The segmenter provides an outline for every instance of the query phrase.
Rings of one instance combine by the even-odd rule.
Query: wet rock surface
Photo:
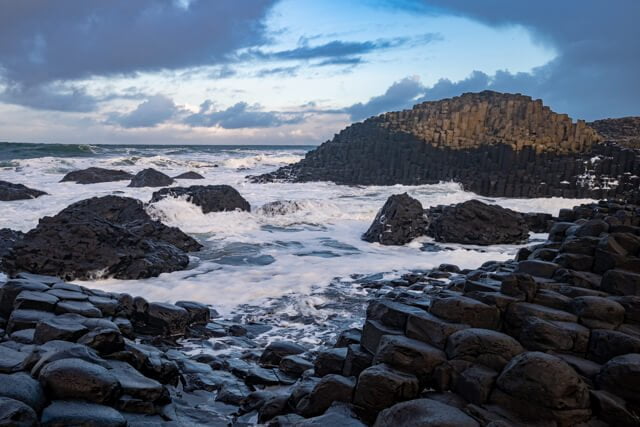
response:
[[[349,126],[316,149],[309,152],[299,163],[285,166],[271,173],[249,178],[256,182],[288,181],[293,182],[328,181],[349,185],[419,185],[450,181],[458,182],[467,190],[487,197],[518,197],[615,198],[640,203],[640,164],[637,140],[637,119],[624,131],[609,131],[610,126],[605,123],[596,126],[605,132],[603,138],[581,120],[574,122],[566,116],[554,113],[540,101],[521,95],[485,91],[478,93],[467,93],[455,98],[419,104],[410,110],[386,113]],[[559,126],[572,130],[567,135],[564,130],[557,132]],[[636,141],[630,143],[629,135]]]
[[[206,186],[175,187],[167,188],[154,192],[150,204],[167,197],[174,197],[172,198],[184,197],[188,201],[202,208],[203,213],[230,211],[238,210],[247,211],[251,210],[249,203],[241,196],[239,192],[232,187],[227,185],[210,185]]]
[[[133,178],[133,175],[125,171],[95,167],[91,167],[86,169],[69,172],[61,179],[61,182],[74,182],[80,184],[90,184],[106,182],[129,180]]]
[[[188,172],[183,173],[172,178],[175,180],[176,179],[205,179],[204,177],[196,172],[192,171],[188,171]]]
[[[571,225],[552,234],[537,249],[556,250],[554,258],[542,250],[522,250],[521,261],[491,262],[469,272],[450,265],[408,273],[395,280],[376,276],[354,278],[344,286],[361,286],[371,297],[365,314],[356,301],[344,301],[349,319],[367,316],[361,329],[346,319],[341,329],[322,329],[336,320],[335,312],[320,321],[296,316],[278,307],[242,307],[243,314],[221,319],[197,302],[182,301],[175,305],[147,301],[143,298],[92,290],[51,277],[20,273],[0,286],[0,316],[8,321],[0,332],[0,420],[22,420],[24,425],[203,425],[390,425],[461,426],[544,425],[573,426],[637,425],[640,401],[640,316],[640,293],[627,280],[635,272],[618,268],[639,255],[640,210],[637,206],[607,202],[577,207],[563,216]],[[596,248],[610,255],[621,251],[610,241],[613,234],[617,242],[624,242],[625,255],[606,271],[574,270],[561,266],[556,257],[585,250],[584,245],[565,244],[584,234],[597,240]],[[94,305],[100,317],[69,311],[69,303]],[[304,339],[310,328],[324,331],[312,345]],[[582,227],[592,220],[603,220],[609,227]],[[604,280],[611,271],[619,274]],[[31,330],[34,342],[27,342]],[[331,297],[339,305],[338,294]]]
[[[402,245],[407,243],[415,238],[425,234],[427,226],[427,223],[421,203],[404,192],[404,194],[390,196],[385,204],[377,214],[371,226],[362,237],[363,240],[370,242],[376,242],[386,245]]]
[[[16,184],[5,181],[0,181],[0,201],[6,201],[25,200],[32,199],[48,194],[42,191],[30,188],[22,184]]]
[[[141,171],[136,174],[131,180],[129,187],[162,187],[170,185],[174,182],[174,179],[152,168],[148,168]]]
[[[68,279],[108,276],[133,279],[156,276],[161,273],[185,268],[189,261],[186,252],[200,249],[200,244],[175,227],[169,227],[150,218],[140,201],[134,199],[114,196],[105,196],[85,200],[72,204],[53,217],[43,217],[36,228],[30,231],[14,245],[10,253],[3,258],[3,266],[11,274],[23,271],[56,276]]]

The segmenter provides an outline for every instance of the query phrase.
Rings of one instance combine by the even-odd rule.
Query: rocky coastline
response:
[[[592,123],[595,129],[581,121],[574,122],[565,115],[554,113],[540,101],[525,96],[486,91],[479,93],[468,93],[455,98],[415,105],[413,109],[383,114],[351,125],[308,154],[299,163],[285,166],[271,173],[249,178],[256,182],[288,181],[292,182],[330,181],[349,185],[410,185],[433,184],[444,181],[458,182],[467,190],[487,197],[562,197],[569,198],[620,199],[635,203],[640,202],[640,148],[630,142],[637,127],[637,120],[614,119]]]
[[[215,311],[197,302],[153,303],[139,297],[88,289],[55,277],[17,272],[0,287],[0,420],[8,425],[236,425],[309,426],[313,425],[380,426],[411,423],[428,426],[587,425],[637,426],[640,414],[640,206],[604,201],[563,211],[550,222],[548,241],[520,251],[514,261],[485,263],[476,270],[463,270],[449,264],[391,279],[362,280],[359,285],[368,292],[369,302],[362,328],[345,330],[318,349],[266,335],[273,326],[244,319],[220,318]],[[231,345],[240,350],[219,356],[205,349]]]

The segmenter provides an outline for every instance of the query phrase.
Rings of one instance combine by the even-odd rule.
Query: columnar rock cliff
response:
[[[468,190],[482,195],[498,197],[544,197],[548,196],[605,198],[611,197],[640,201],[640,153],[603,136],[582,121],[573,122],[567,115],[554,113],[540,101],[526,96],[485,91],[480,93],[469,93],[455,98],[419,104],[410,110],[388,113],[351,125],[310,153],[299,163],[284,167],[272,173],[252,178],[259,182],[281,180],[298,182],[323,181],[359,185],[430,184],[445,181],[459,182]]]

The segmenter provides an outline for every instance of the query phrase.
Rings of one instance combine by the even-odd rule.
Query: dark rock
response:
[[[189,171],[174,177],[173,179],[203,179],[205,178],[201,175],[197,173],[192,171]]]
[[[190,320],[190,313],[185,309],[175,305],[164,303],[150,303],[147,312],[147,322],[150,327],[157,329],[159,333],[166,335],[183,335]]]
[[[418,315],[410,315],[407,322],[406,333],[407,336],[427,343],[433,345],[438,348],[444,349],[448,338],[453,333],[462,329],[469,328],[469,325],[449,322],[426,312]]]
[[[137,370],[127,363],[119,361],[109,361],[110,368],[109,373],[113,375],[117,380],[122,388],[124,394],[146,401],[153,402],[161,398],[164,392],[164,387],[158,382],[144,376]]]
[[[166,175],[152,168],[148,168],[139,172],[132,178],[130,183],[127,187],[162,187],[171,185],[174,181],[173,179]]]
[[[206,186],[198,186],[165,188],[153,193],[150,203],[155,203],[166,197],[186,197],[187,201],[201,207],[204,213],[230,211],[240,210],[247,211],[251,210],[249,203],[241,196],[239,192],[232,187],[227,185],[210,185]]]
[[[299,377],[306,371],[314,367],[312,363],[305,359],[299,356],[293,355],[283,357],[280,361],[279,368],[282,372],[291,375],[295,377]]]
[[[472,365],[461,372],[454,377],[453,386],[453,390],[460,394],[465,400],[471,403],[480,405],[485,403],[488,399],[498,376],[498,372],[483,365]]]
[[[0,374],[0,397],[17,400],[31,407],[36,413],[40,413],[45,404],[45,397],[40,384],[29,375],[22,372],[11,374],[12,375]]]
[[[271,419],[279,415],[283,415],[286,411],[287,413],[288,395],[276,395],[271,398],[266,400],[263,405],[259,408],[258,413],[258,422],[262,424]]]
[[[352,344],[358,344],[361,342],[362,330],[353,328],[347,330],[341,331],[338,337],[334,346],[335,348],[343,347],[347,347]]]
[[[242,382],[229,382],[224,384],[216,394],[216,400],[225,403],[240,406],[246,398],[251,392],[247,386]]]
[[[34,342],[37,344],[43,344],[50,341],[57,340],[70,341],[75,342],[89,330],[76,319],[63,316],[57,316],[49,319],[44,319],[36,324],[34,338]]]
[[[42,273],[69,279],[78,278],[93,278],[97,276],[111,276],[131,279],[155,276],[161,273],[185,268],[189,261],[188,256],[182,251],[199,250],[200,244],[176,228],[168,227],[157,221],[152,220],[144,210],[142,203],[133,199],[109,196],[80,201],[71,205],[53,217],[42,217],[37,227],[29,232],[13,249],[12,253],[4,259],[4,265],[11,274],[23,271]]]
[[[178,301],[175,305],[179,307],[184,308],[189,314],[189,323],[192,324],[196,323],[199,324],[205,324],[209,322],[210,318],[210,309],[207,305],[196,302],[190,301]]]
[[[515,272],[518,273],[524,273],[539,277],[547,278],[551,278],[556,272],[560,267],[559,265],[551,262],[540,261],[536,260],[526,260],[518,263]]]
[[[456,296],[445,298],[437,298],[433,300],[430,311],[434,315],[452,322],[470,325],[473,327],[489,329],[497,329],[500,321],[500,313],[498,309],[473,299],[462,296]]]
[[[29,359],[30,353],[18,351],[15,350],[3,345],[0,345],[0,373],[12,373],[20,371],[25,369]]]
[[[54,427],[76,426],[91,427],[123,427],[127,425],[125,418],[116,410],[107,406],[76,401],[53,401],[43,412],[41,421],[43,426]]]
[[[441,242],[481,245],[486,245],[512,243],[519,243],[527,240],[529,231],[527,224],[522,215],[496,205],[488,205],[477,200],[472,200],[455,205],[432,208],[427,211],[429,226],[427,234],[434,237],[436,241]]]
[[[602,276],[602,290],[611,294],[618,295],[633,295],[640,296],[640,274],[630,272],[621,270],[609,270]]]
[[[370,242],[376,242],[386,245],[403,245],[420,236],[424,235],[428,226],[421,203],[404,192],[403,194],[393,195],[389,197],[385,204],[377,214],[371,226],[362,237],[363,240]]]
[[[526,274],[515,274],[504,277],[501,281],[500,288],[500,292],[506,295],[526,301],[531,302],[535,297],[538,290],[538,286],[531,276]]]
[[[505,318],[510,327],[517,329],[521,327],[525,320],[530,317],[534,317],[542,319],[574,323],[578,321],[578,317],[571,313],[535,304],[522,302],[511,304],[508,308],[506,312]]]
[[[114,401],[121,392],[120,384],[115,376],[103,367],[78,359],[71,358],[54,361],[45,366],[40,372],[39,379],[47,395],[54,399],[84,399],[96,403],[109,403]]]
[[[558,410],[575,409],[581,409],[589,407],[589,394],[588,387],[572,368],[559,358],[548,354],[537,352],[525,352],[512,359],[502,372],[497,380],[497,387],[514,398],[526,400],[535,405]]]
[[[77,342],[93,349],[103,354],[109,354],[120,351],[124,348],[124,341],[121,333],[119,329],[109,328],[97,328],[86,333],[86,334],[79,338]]]
[[[14,310],[9,318],[6,329],[8,333],[24,329],[34,329],[39,321],[49,319],[55,316],[53,313],[34,310]]]
[[[69,181],[78,183],[79,184],[89,184],[107,182],[127,180],[133,179],[133,175],[125,171],[119,170],[114,170],[96,167],[90,167],[90,168],[70,172],[65,175],[60,182],[65,182]]]
[[[354,412],[350,406],[341,402],[335,402],[323,415],[311,418],[295,423],[295,427],[320,427],[329,426],[352,427],[365,427],[365,425]]]
[[[608,361],[602,368],[596,379],[598,387],[609,391],[625,399],[638,404],[640,403],[640,354],[634,353],[615,357]]]
[[[330,374],[342,374],[347,353],[347,348],[334,348],[319,352],[314,362],[314,370],[316,375],[320,377]]]
[[[454,359],[463,360],[477,364],[481,364],[499,372],[511,359],[524,351],[520,343],[513,338],[505,334],[495,331],[484,329],[469,328],[458,331],[450,335],[447,341],[446,352],[449,359]]]
[[[363,329],[361,342],[361,346],[372,354],[376,354],[380,339],[384,335],[400,335],[404,332],[396,328],[389,327],[376,320],[366,320]]]
[[[371,366],[373,361],[373,356],[363,347],[359,344],[352,344],[347,347],[347,353],[344,364],[343,371],[343,375],[348,377],[353,376],[358,376],[365,369]]]
[[[20,401],[5,397],[0,397],[0,425],[4,426],[29,427],[35,427],[39,425],[37,416],[33,409]]]
[[[341,402],[350,403],[352,399],[355,387],[355,380],[352,378],[347,378],[340,375],[331,374],[323,377],[315,386],[308,395],[298,402],[296,408],[296,412],[307,418],[320,415],[326,411],[334,402]]]
[[[8,317],[14,309],[14,303],[17,296],[23,291],[31,291],[40,292],[48,290],[49,286],[39,282],[23,279],[14,279],[8,281],[0,286],[0,315]]]
[[[102,318],[102,312],[96,307],[92,304],[87,301],[61,301],[56,305],[55,312],[58,314],[63,314],[67,313],[78,314],[90,318]]]
[[[416,398],[419,391],[419,382],[415,375],[396,370],[384,364],[378,364],[364,370],[359,376],[354,397],[354,403],[368,410],[379,411],[401,401]]]
[[[591,337],[589,341],[589,348],[588,353],[590,358],[600,363],[604,363],[617,356],[633,353],[640,353],[640,338],[630,336],[622,332],[603,329],[596,329],[591,332]]]
[[[373,427],[400,426],[445,427],[480,427],[479,423],[460,410],[456,408],[431,399],[418,399],[405,402],[399,403],[383,411],[379,414]]]
[[[378,320],[388,327],[404,330],[408,319],[409,315],[414,314],[418,315],[424,312],[422,309],[386,299],[384,299],[371,301],[367,308],[367,319],[374,320]]]
[[[525,319],[521,327],[519,338],[522,344],[529,350],[543,351],[570,352],[582,354],[586,353],[589,341],[590,333],[589,329],[576,323],[551,320],[546,320],[531,316]]]
[[[0,259],[7,255],[11,249],[24,235],[24,233],[20,231],[17,231],[6,228],[2,228],[0,231]]]
[[[14,309],[18,310],[20,309],[44,311],[48,311],[50,312],[54,311],[55,307],[59,300],[59,298],[53,295],[44,292],[22,291],[16,298],[14,302]]]
[[[36,198],[48,194],[38,190],[32,189],[21,184],[15,184],[5,181],[0,181],[0,201],[10,201],[30,199]]]
[[[287,341],[273,341],[267,346],[260,357],[260,363],[265,366],[269,366],[274,367],[279,366],[283,357],[292,355],[296,355],[306,352],[305,348],[295,343]]]
[[[637,413],[630,409],[628,404],[625,400],[618,396],[603,390],[591,390],[592,403],[600,419],[612,426],[629,427],[640,425],[640,417]]]
[[[573,311],[579,318],[581,324],[593,329],[615,329],[623,323],[625,314],[625,310],[623,306],[616,302],[607,298],[591,296],[578,297],[573,299],[572,306]]]
[[[382,336],[373,364],[384,363],[390,366],[404,371],[413,373],[424,383],[429,380],[434,369],[442,363],[446,362],[447,357],[443,351],[423,342],[400,335],[388,336]]]

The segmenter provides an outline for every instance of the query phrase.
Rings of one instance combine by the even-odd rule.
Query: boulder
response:
[[[172,178],[152,168],[148,168],[139,172],[132,178],[130,183],[127,187],[162,187],[171,185],[174,181]]]
[[[427,234],[434,237],[436,241],[441,242],[481,245],[520,243],[528,239],[529,229],[521,214],[495,205],[489,205],[477,200],[472,200],[458,204],[447,206],[439,206],[428,210],[427,215],[429,223]]]
[[[431,305],[430,312],[434,315],[452,322],[469,325],[476,328],[497,329],[500,323],[500,312],[497,307],[490,306],[479,301],[463,296],[451,296],[453,297],[438,298],[434,299]]]
[[[359,406],[371,411],[379,411],[401,401],[416,398],[420,390],[418,378],[415,375],[394,369],[385,364],[377,364],[366,369],[359,375],[354,397],[354,403]]]
[[[403,331],[396,328],[389,327],[376,320],[366,320],[363,329],[361,342],[361,346],[372,354],[376,354],[380,340],[383,335],[401,335]]]
[[[386,299],[379,299],[370,302],[367,308],[367,319],[373,320],[377,320],[389,327],[401,330],[405,329],[408,317],[412,314],[418,315],[425,312],[422,309],[408,305]]]
[[[624,322],[625,314],[625,310],[622,305],[610,299],[594,296],[583,296],[574,298],[571,305],[574,313],[578,316],[581,324],[593,329],[615,329]]]
[[[211,185],[203,186],[197,185],[188,187],[179,187],[165,188],[153,193],[150,203],[154,203],[168,197],[178,198],[183,197],[189,202],[201,207],[203,213],[230,211],[240,210],[241,211],[251,211],[250,204],[241,196],[239,192],[232,187],[227,185]]]
[[[620,397],[604,390],[592,390],[591,393],[593,405],[600,419],[612,426],[627,427],[634,427],[640,424],[640,416],[637,415],[626,401]]]
[[[133,179],[133,175],[123,170],[114,170],[97,167],[91,167],[86,169],[69,172],[62,178],[60,182],[75,182],[79,184],[89,184],[127,180]]]
[[[37,416],[33,409],[22,402],[17,400],[5,397],[0,397],[0,425],[5,426],[28,427],[35,427],[39,425]]]
[[[307,350],[305,348],[295,343],[287,341],[275,341],[270,343],[269,343],[263,352],[260,358],[260,363],[264,366],[268,366],[275,367],[279,365],[284,357],[303,353]]]
[[[10,201],[32,199],[39,197],[43,195],[47,195],[47,193],[42,191],[33,189],[25,186],[21,184],[15,184],[5,181],[0,180],[0,201]]]
[[[0,397],[5,398],[10,398],[21,402],[27,405],[37,413],[40,413],[45,404],[46,399],[42,389],[38,381],[34,380],[29,374],[22,372],[11,374],[0,374]]]
[[[310,393],[299,401],[296,407],[296,412],[305,417],[311,417],[320,415],[326,411],[334,402],[341,402],[350,403],[352,399],[355,387],[355,379],[344,377],[340,375],[331,374],[323,377],[315,386]]]
[[[589,358],[599,363],[604,363],[617,356],[633,353],[640,353],[640,337],[634,337],[619,331],[604,329],[596,329],[591,332],[588,352]]]
[[[4,259],[5,268],[12,274],[24,271],[61,277],[68,280],[78,278],[87,279],[105,276],[127,279],[136,279],[156,276],[160,274],[185,268],[190,261],[185,252],[201,249],[201,245],[178,229],[151,219],[139,200],[114,196],[105,196],[85,200],[72,204],[53,217],[43,217],[36,228],[28,232],[20,242],[14,246],[12,253]]]
[[[484,329],[471,328],[458,331],[450,335],[447,341],[446,350],[446,354],[449,359],[465,360],[477,364],[481,364],[486,366],[499,372],[511,359],[524,351],[520,343],[513,338],[507,335],[496,331]]]
[[[124,417],[116,410],[107,406],[97,404],[78,401],[60,401],[58,400],[51,403],[48,407],[44,409],[41,420],[44,426],[58,427],[67,426],[108,427],[125,427],[127,423]]]
[[[47,395],[53,399],[82,399],[97,403],[111,403],[121,394],[120,384],[115,376],[108,370],[101,366],[93,364],[81,359],[70,358],[54,361],[45,366],[40,372],[39,379]]]
[[[470,403],[480,405],[486,403],[489,398],[499,373],[492,369],[482,365],[472,365],[455,375],[454,374],[452,389]]]
[[[329,426],[352,427],[365,427],[366,425],[359,419],[350,406],[341,402],[335,402],[323,415],[293,422],[296,427],[322,427]]]
[[[431,399],[418,399],[405,402],[398,403],[391,407],[380,412],[373,427],[401,426],[412,427],[480,427],[479,423],[459,409]]]
[[[332,349],[324,350],[318,353],[314,362],[314,370],[316,375],[320,377],[330,374],[342,374],[347,353],[347,348],[334,348]]]
[[[34,341],[37,344],[43,344],[50,341],[59,340],[75,342],[82,336],[88,332],[88,328],[76,319],[63,316],[57,316],[49,319],[44,319],[38,322],[35,328]]]
[[[306,371],[314,367],[313,363],[299,356],[295,355],[289,355],[281,358],[279,365],[279,369],[286,374],[290,375],[294,377],[299,377]]]
[[[377,214],[372,224],[362,237],[363,240],[370,242],[376,242],[385,245],[403,245],[420,236],[424,235],[428,224],[424,215],[423,207],[419,201],[411,197],[406,193],[390,196],[382,208]]]
[[[544,351],[569,352],[583,354],[587,352],[590,335],[590,331],[586,327],[576,323],[552,320],[547,320],[531,316],[523,320],[519,335],[520,342],[529,350]]]
[[[510,361],[499,376],[496,383],[498,388],[513,398],[525,400],[541,407],[558,410],[581,409],[589,407],[589,391],[587,385],[568,364],[558,357],[538,352],[526,352],[517,356]]]
[[[605,273],[602,278],[601,289],[606,292],[616,295],[631,295],[640,296],[640,274],[627,271],[614,269],[615,270],[610,270]]]
[[[640,404],[640,353],[633,353],[615,357],[608,361],[602,368],[596,379],[598,387],[609,391],[623,398],[636,404]]]
[[[150,303],[146,312],[147,316],[147,325],[159,333],[167,336],[178,335],[184,335],[187,326],[190,320],[189,312],[183,308],[172,304],[164,303]]]
[[[181,179],[205,179],[203,176],[197,173],[192,171],[189,171],[178,175],[173,178],[174,180]]]
[[[371,366],[373,361],[373,357],[361,344],[352,344],[347,347],[348,348],[343,368],[343,375],[348,376],[358,376],[365,369]]]
[[[423,383],[429,379],[434,369],[442,363],[446,362],[447,357],[443,351],[423,342],[400,335],[386,335],[381,338],[373,364],[383,363],[401,370],[412,373],[418,377]]]
[[[257,213],[265,216],[272,217],[281,216],[291,214],[300,211],[305,207],[303,203],[298,201],[290,200],[279,200],[267,203],[261,206],[257,209]]]
[[[189,314],[189,324],[206,324],[210,321],[211,314],[209,306],[201,303],[190,301],[178,301],[175,305],[179,307],[184,308]]]
[[[406,332],[407,336],[427,343],[441,349],[444,349],[449,336],[455,332],[470,327],[469,325],[449,322],[438,317],[430,313],[425,312],[415,315],[410,315],[407,321]]]

